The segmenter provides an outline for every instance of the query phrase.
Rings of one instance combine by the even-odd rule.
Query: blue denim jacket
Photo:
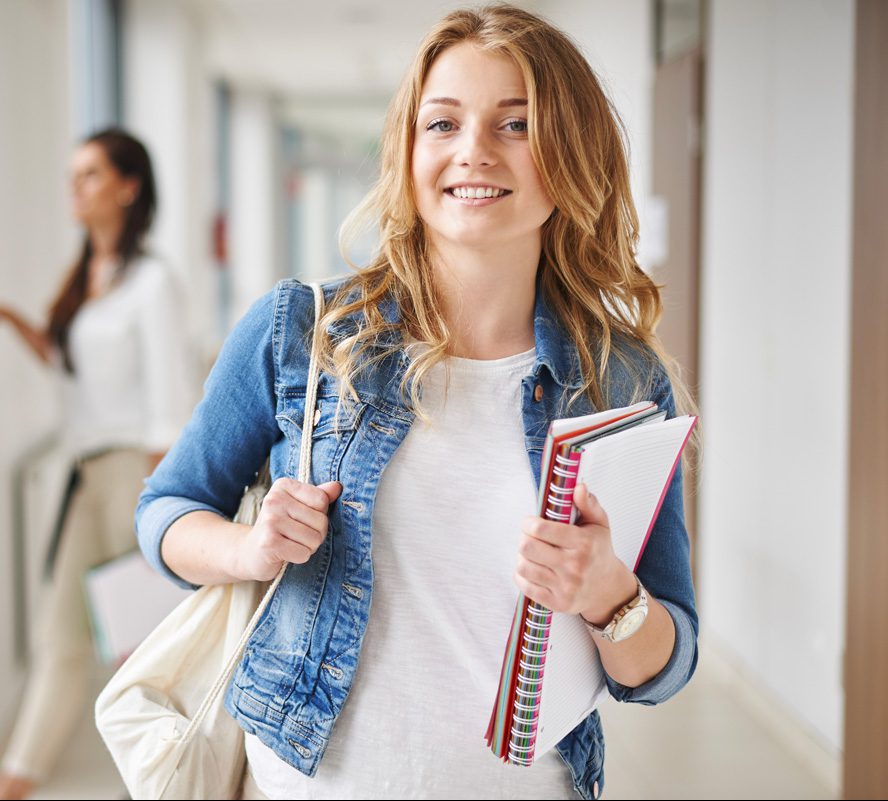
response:
[[[336,379],[322,374],[318,389],[319,416],[314,430],[311,482],[341,481],[343,493],[330,507],[328,537],[307,564],[291,564],[252,637],[226,696],[226,708],[245,730],[256,735],[283,760],[309,776],[314,775],[354,679],[372,596],[371,523],[379,478],[415,418],[401,400],[399,386],[409,359],[401,349],[359,376],[355,384],[360,400],[334,427],[337,396]],[[180,438],[148,480],[135,516],[141,550],[158,570],[183,587],[193,586],[173,573],[161,559],[161,540],[172,522],[191,511],[206,510],[231,518],[245,489],[270,451],[272,479],[297,476],[314,308],[312,288],[295,280],[286,280],[254,304],[227,340],[205,385],[205,394]],[[607,677],[609,691],[616,700],[651,705],[665,701],[687,684],[696,667],[698,626],[683,513],[681,469],[675,474],[637,572],[646,589],[666,607],[675,623],[675,645],[668,663],[658,675],[640,687],[628,688]],[[580,385],[578,353],[537,288],[534,321],[537,356],[531,373],[522,380],[522,410],[527,454],[538,485],[542,452],[549,422],[559,416],[574,416],[595,411],[585,398],[565,409],[566,400]],[[598,713],[594,712],[556,745],[582,798],[597,798],[603,789],[604,740]],[[675,415],[670,383],[660,365],[652,363],[655,374],[651,400]],[[609,367],[613,407],[630,402],[628,375],[615,360]],[[381,307],[386,321],[398,323],[398,305],[391,299]],[[358,323],[350,317],[337,323],[333,334],[346,333]],[[323,286],[329,303],[339,281]],[[386,337],[400,337],[393,329]]]

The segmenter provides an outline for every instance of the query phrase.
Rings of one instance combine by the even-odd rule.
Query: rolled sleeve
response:
[[[163,575],[183,587],[196,587],[180,577],[164,563],[161,553],[163,537],[176,520],[192,511],[209,511],[230,520],[236,512],[245,488],[251,484],[258,470],[269,455],[272,445],[283,437],[276,420],[275,317],[279,289],[269,293],[255,303],[227,338],[205,384],[204,395],[178,439],[146,482],[136,510],[135,521],[139,544],[147,560]]]
[[[675,640],[672,653],[665,667],[653,679],[633,689],[617,682],[606,673],[605,678],[611,696],[621,702],[655,705],[666,701],[685,686],[695,671],[698,655],[696,631],[688,616],[682,609],[672,602],[658,599],[671,615],[675,628]]]
[[[219,514],[218,510],[208,504],[199,502],[189,498],[168,496],[157,498],[147,504],[137,512],[138,523],[143,533],[140,537],[140,544],[147,560],[157,571],[184,589],[198,589],[200,585],[196,585],[183,579],[171,570],[164,561],[161,554],[162,537],[174,522],[186,514],[197,511],[207,511]]]

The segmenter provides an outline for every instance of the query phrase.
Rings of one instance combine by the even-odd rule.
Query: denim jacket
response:
[[[400,382],[409,361],[404,348],[360,373],[354,385],[360,399],[334,426],[338,386],[334,377],[322,373],[318,387],[318,414],[313,436],[311,482],[341,481],[343,493],[330,507],[328,536],[307,564],[291,564],[250,640],[225,699],[226,708],[246,731],[255,734],[285,762],[313,777],[352,684],[369,615],[373,585],[371,551],[373,507],[381,474],[415,419],[400,397]],[[202,509],[232,518],[243,492],[270,452],[271,477],[297,477],[314,307],[312,288],[295,280],[284,280],[253,305],[228,338],[206,383],[204,396],[180,438],[147,481],[135,515],[140,546],[153,566],[182,587],[194,587],[173,573],[161,559],[161,540],[172,522],[188,513]],[[675,624],[675,644],[669,661],[658,675],[635,689],[606,678],[610,694],[619,701],[653,705],[667,700],[685,685],[696,668],[698,624],[683,511],[681,470],[676,471],[636,574],[645,586],[668,610]],[[534,319],[536,359],[531,373],[522,379],[522,411],[526,450],[538,485],[543,445],[550,420],[595,411],[585,397],[566,409],[566,401],[581,384],[577,352],[537,285]],[[604,740],[599,716],[596,710],[556,745],[571,774],[576,789],[583,798],[597,798],[603,790]],[[661,366],[651,360],[654,381],[651,399],[674,416],[672,389]],[[624,405],[630,401],[628,375],[615,360],[609,367],[612,406]],[[381,309],[386,320],[396,325],[400,318],[396,302],[389,297]],[[331,334],[348,334],[359,322],[352,316],[336,322]],[[329,303],[340,281],[323,285]],[[394,326],[384,337],[400,339]]]

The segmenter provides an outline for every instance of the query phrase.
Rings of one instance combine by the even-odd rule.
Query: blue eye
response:
[[[514,133],[527,133],[528,129],[528,124],[526,120],[518,119],[514,119],[508,121],[505,125],[509,132]]]
[[[426,128],[427,131],[436,130],[443,133],[451,132],[455,127],[451,121],[444,119],[438,119],[430,123]]]

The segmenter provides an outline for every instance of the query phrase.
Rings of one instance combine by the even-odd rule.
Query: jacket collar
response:
[[[536,285],[534,316],[534,329],[536,348],[536,359],[534,365],[534,376],[539,377],[543,368],[548,370],[555,382],[566,388],[577,388],[582,386],[578,352],[576,347],[558,319],[549,301],[544,296],[538,274]],[[402,340],[397,327],[401,321],[400,309],[396,299],[388,293],[380,303],[380,312],[384,320],[394,327],[381,335],[379,345],[387,347]],[[357,321],[353,316],[339,321],[334,328],[336,334],[348,334],[357,330]]]
[[[545,297],[538,274],[536,289],[534,319],[534,328],[537,356],[534,368],[535,374],[539,375],[541,366],[545,366],[558,384],[566,388],[579,388],[582,384],[579,356],[576,346],[556,315],[550,301]]]

